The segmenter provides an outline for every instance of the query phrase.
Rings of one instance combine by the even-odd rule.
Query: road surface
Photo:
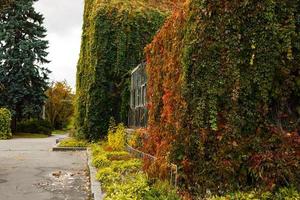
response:
[[[0,139],[0,200],[87,200],[89,195],[89,183],[87,173],[86,152],[52,152],[51,149],[55,144],[56,136],[43,139],[15,139],[4,141]]]

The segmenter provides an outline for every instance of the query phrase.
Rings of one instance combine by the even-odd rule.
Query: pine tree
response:
[[[13,1],[11,0],[0,0],[0,12]]]
[[[47,86],[48,75],[50,71],[40,65],[50,62],[45,58],[48,54],[46,51],[48,47],[48,42],[44,39],[46,35],[46,30],[43,26],[43,16],[35,11],[33,4],[36,0],[15,0],[9,7],[5,7],[0,14],[0,107],[4,107],[8,108],[12,111],[14,120],[13,127],[15,127],[17,121],[19,121],[24,118],[37,117],[41,112],[42,106],[46,98],[45,93]]]

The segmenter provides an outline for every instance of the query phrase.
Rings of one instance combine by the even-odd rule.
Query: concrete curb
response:
[[[92,156],[91,149],[87,147],[88,163],[90,174],[90,178],[91,192],[93,200],[102,200],[104,199],[104,195],[101,189],[101,186],[100,182],[96,180],[96,176],[97,170],[96,168],[92,166]]]

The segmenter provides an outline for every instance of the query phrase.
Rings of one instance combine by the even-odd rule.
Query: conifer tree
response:
[[[11,0],[0,0],[0,12],[13,1]]]
[[[50,71],[43,67],[42,64],[50,62],[46,58],[47,54],[48,42],[44,39],[46,35],[46,30],[43,26],[43,16],[35,11],[33,4],[36,0],[15,0],[8,7],[4,7],[0,14],[0,107],[5,107],[10,109],[13,114],[13,128],[16,124],[16,122],[24,118],[35,117],[40,115],[42,106],[46,98],[44,93],[47,88],[48,75]]]

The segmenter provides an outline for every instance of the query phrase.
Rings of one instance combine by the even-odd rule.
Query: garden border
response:
[[[90,185],[91,195],[93,200],[103,200],[104,196],[104,192],[103,194],[101,187],[101,183],[97,180],[96,181],[96,176],[97,170],[92,164],[92,156],[91,149],[89,148],[87,148],[87,161],[89,169],[90,179]]]

